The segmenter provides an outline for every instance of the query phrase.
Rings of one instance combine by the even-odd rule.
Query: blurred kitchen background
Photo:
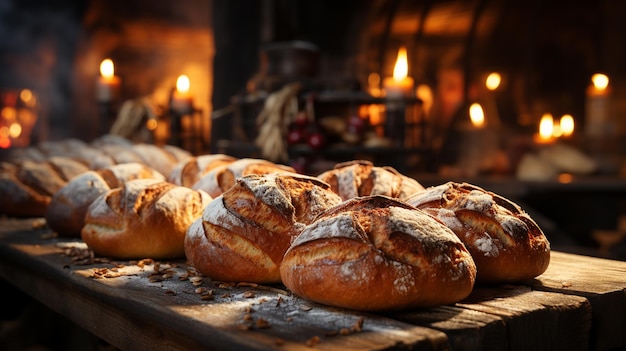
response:
[[[626,253],[626,178],[624,134],[626,121],[626,2],[616,0],[596,1],[532,1],[482,0],[455,1],[375,0],[315,1],[293,0],[188,0],[172,1],[121,0],[0,0],[0,150],[24,147],[46,141],[73,138],[90,141],[110,132],[141,142],[177,144],[195,154],[226,153],[240,157],[259,157],[291,165],[303,173],[316,174],[339,162],[362,158],[393,167],[429,186],[449,180],[473,182],[522,204],[540,223],[556,247],[624,260]]]

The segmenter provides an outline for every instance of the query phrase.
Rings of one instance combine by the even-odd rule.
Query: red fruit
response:
[[[324,146],[326,139],[325,141],[325,137],[322,133],[318,132],[314,132],[316,133],[311,134],[308,139],[308,144],[311,148],[318,149]]]
[[[287,135],[287,140],[288,144],[293,145],[305,142],[306,138],[306,133],[304,130],[295,128],[289,131]]]
[[[364,132],[366,125],[365,120],[356,115],[352,115],[348,120],[347,125],[348,132],[352,133],[353,134],[360,134]]]

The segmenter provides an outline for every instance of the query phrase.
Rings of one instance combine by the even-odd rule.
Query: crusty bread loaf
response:
[[[223,154],[208,154],[204,155],[201,155],[187,159],[186,161],[180,162],[176,165],[168,177],[168,181],[174,184],[191,187],[200,180],[201,177],[212,170],[218,167],[229,164],[237,160],[237,158]]]
[[[168,177],[173,168],[179,163],[193,156],[190,153],[180,148],[174,146],[162,147],[153,144],[141,143],[131,146],[132,150],[142,159],[143,163],[158,171],[165,176]]]
[[[254,174],[265,174],[277,172],[289,172],[296,173],[295,169],[289,166],[274,163],[263,159],[247,158],[242,158],[228,164],[215,168],[204,175],[191,187],[194,189],[200,189],[205,191],[214,198],[220,195],[234,185],[237,178],[247,175]]]
[[[386,166],[384,167],[374,166],[372,162],[364,160],[356,160],[336,164],[333,169],[321,173],[318,177],[331,185],[331,189],[340,195],[344,201],[350,199],[360,196],[379,195],[388,196],[394,198],[403,199],[417,192],[424,190],[424,187],[414,179],[404,175],[393,168]]]
[[[463,242],[471,253],[478,269],[477,281],[485,283],[513,283],[533,278],[541,274],[547,269],[550,259],[550,243],[540,228],[531,217],[516,204],[503,197],[471,184],[448,182],[441,185],[428,188],[424,191],[407,199],[408,203],[429,213],[443,221]]]
[[[212,200],[205,192],[175,185],[168,182],[154,179],[137,179],[128,181],[121,187],[112,189],[95,199],[89,207],[85,216],[85,224],[81,232],[82,239],[95,254],[106,257],[122,259],[139,259],[144,258],[163,259],[184,258],[184,240],[186,232],[191,223],[202,215],[202,210]]]
[[[185,251],[187,259],[197,270],[214,279],[224,281],[241,281],[263,283],[275,283],[280,282],[279,266],[285,251],[289,246],[294,237],[322,211],[341,202],[340,197],[330,190],[327,184],[316,178],[292,173],[274,173],[270,174],[253,174],[238,178],[235,185],[212,201],[205,209],[201,218],[195,221],[189,229],[185,239]]]
[[[282,281],[286,287],[299,296],[331,306],[367,311],[398,310],[408,308],[428,307],[456,302],[468,296],[473,288],[476,275],[476,267],[469,252],[455,234],[437,219],[399,200],[383,196],[373,195],[348,200],[324,212],[296,238],[285,254],[280,269]]]
[[[10,216],[21,217],[43,217],[53,194],[75,177],[88,170],[86,165],[73,159],[62,157],[51,157],[44,161],[33,161],[27,160],[15,163],[3,163],[0,168],[0,213]]]
[[[135,179],[155,179],[164,181],[165,177],[157,171],[145,165],[138,163],[126,163],[95,170],[89,170],[75,177],[53,194],[50,202],[45,212],[45,216],[48,226],[60,236],[69,237],[80,237],[82,228],[85,222],[85,215],[90,204],[99,196],[111,189],[120,187],[127,181]]]

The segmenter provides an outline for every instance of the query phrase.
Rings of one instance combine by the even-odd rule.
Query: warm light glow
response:
[[[24,103],[26,106],[33,107],[36,103],[36,99],[34,95],[31,90],[27,89],[24,89],[20,91],[20,98]]]
[[[563,173],[558,176],[558,182],[563,184],[567,184],[572,182],[573,178],[572,174],[567,173]]]
[[[156,119],[151,119],[153,118],[146,120],[146,129],[150,130],[152,131],[157,129],[158,123]]]
[[[563,136],[567,137],[572,135],[574,131],[575,126],[573,116],[569,115],[570,114],[566,114],[561,117],[559,125]]]
[[[10,125],[9,129],[9,133],[10,137],[14,138],[18,138],[21,134],[22,130],[22,128],[18,123],[14,123]]]
[[[372,73],[368,75],[368,86],[371,88],[378,88],[380,84],[381,80],[380,75],[376,73]]]
[[[0,138],[8,138],[9,136],[9,128],[5,126],[1,127],[0,128]]]
[[[100,72],[102,76],[106,78],[110,78],[114,76],[114,65],[112,60],[107,58],[102,61],[100,65]]]
[[[408,76],[408,60],[406,47],[401,47],[398,52],[398,56],[394,67],[393,76],[394,80],[401,80]]]
[[[554,128],[554,122],[553,117],[551,114],[547,113],[542,116],[542,117],[540,121],[539,128],[539,134],[542,139],[549,139],[553,136]]]
[[[183,75],[179,76],[176,83],[176,90],[182,93],[186,93],[189,91],[190,87],[190,81],[187,75]]]
[[[594,86],[597,90],[604,90],[608,87],[609,81],[609,77],[604,74],[603,74],[598,73],[593,75],[591,79]]]
[[[8,122],[12,122],[16,119],[17,115],[16,109],[12,107],[3,107],[0,111],[0,116]]]
[[[428,115],[432,107],[434,99],[434,94],[432,90],[428,85],[424,84],[420,84],[416,89],[416,95],[422,102],[423,109],[425,114]]]
[[[469,111],[470,119],[474,127],[479,128],[483,127],[485,123],[485,118],[483,109],[481,105],[477,103],[474,103],[470,106]]]
[[[501,81],[501,75],[496,72],[492,72],[494,73],[490,73],[486,79],[485,84],[486,88],[493,91],[497,89],[500,85]]]

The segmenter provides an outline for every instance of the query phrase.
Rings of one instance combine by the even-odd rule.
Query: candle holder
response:
[[[406,99],[398,97],[397,98],[388,98],[386,102],[386,112],[384,124],[384,136],[388,138],[396,146],[404,146],[405,142],[406,118],[406,112],[407,104]]]
[[[177,109],[170,106],[169,111],[169,119],[170,131],[168,144],[182,148],[192,153],[197,155],[204,152],[204,144],[202,136],[202,128],[201,124],[202,118],[202,110],[191,107],[184,109]]]
[[[98,113],[99,127],[99,131],[101,135],[107,134],[109,133],[114,122],[116,117],[116,107],[114,101],[98,101]]]

